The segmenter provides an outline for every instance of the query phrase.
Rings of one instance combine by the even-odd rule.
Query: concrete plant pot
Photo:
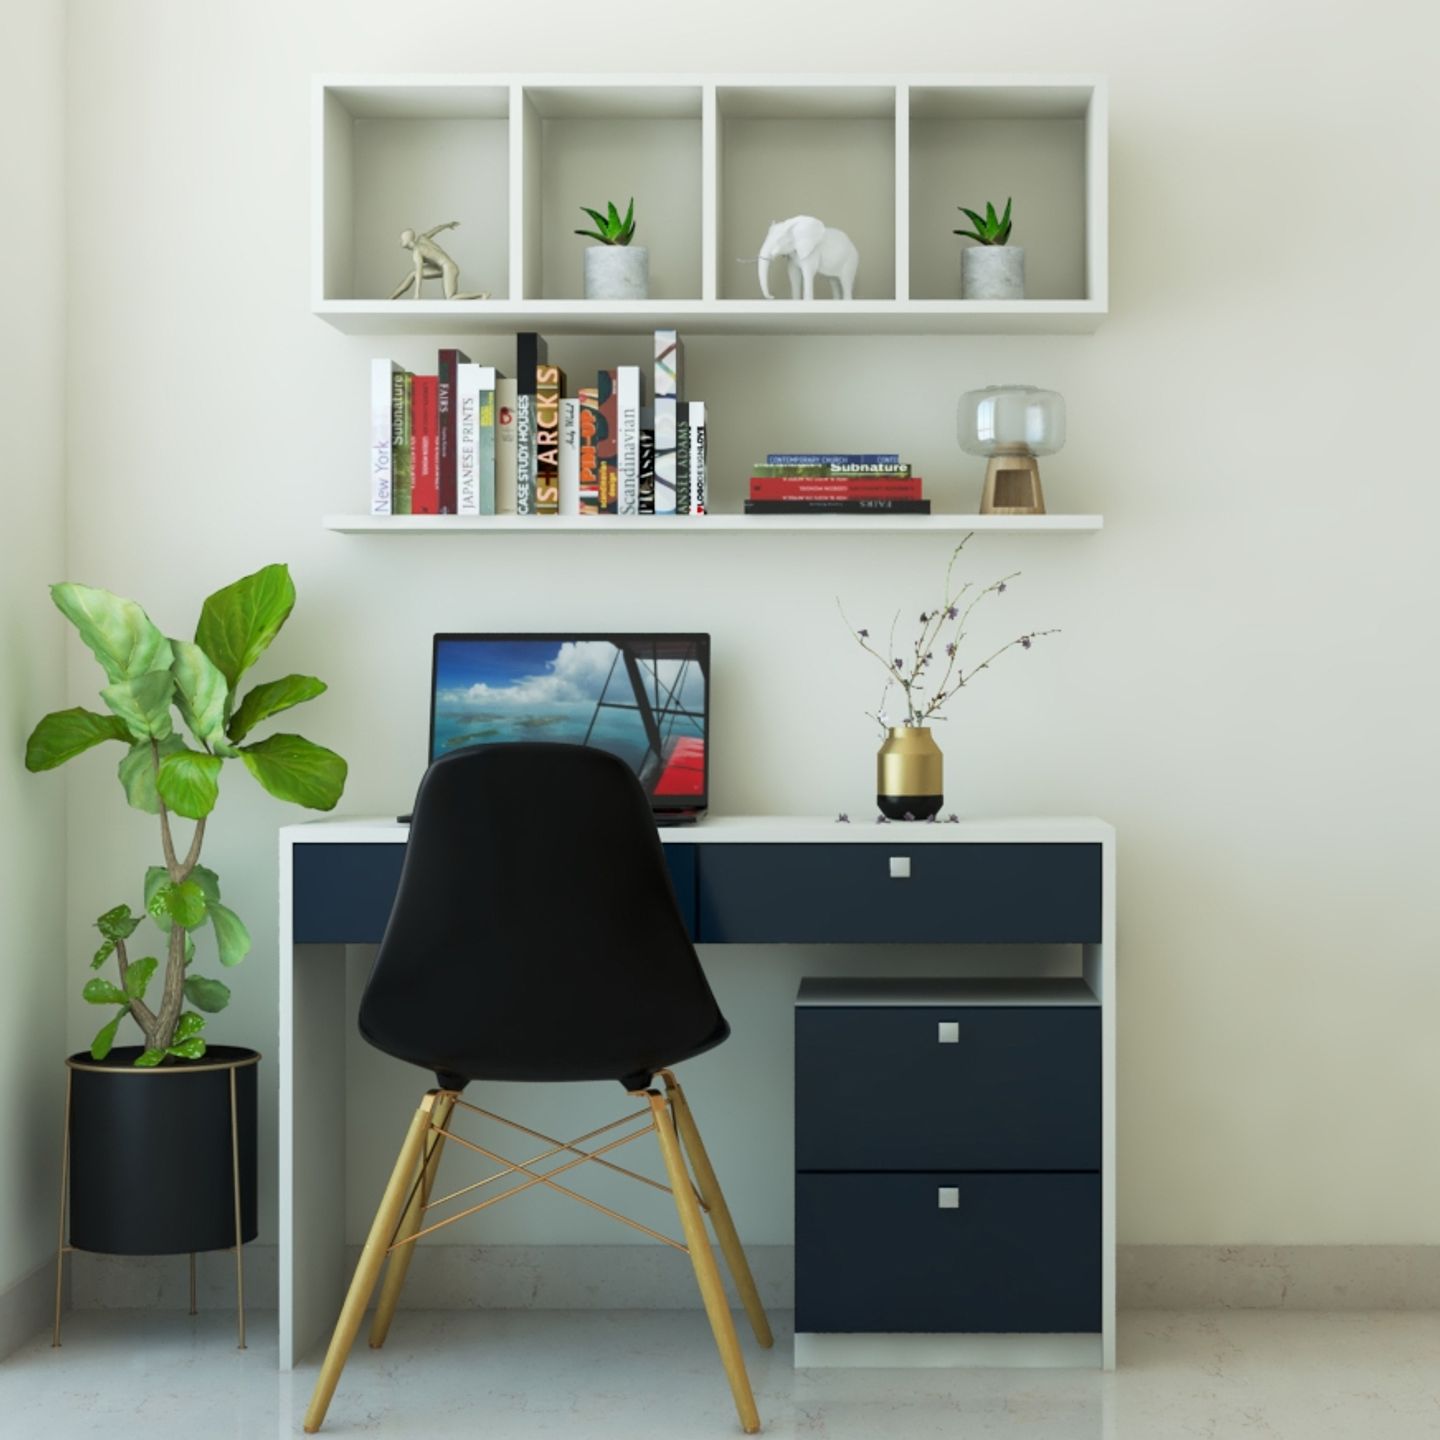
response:
[[[1024,279],[1024,247],[973,245],[963,250],[961,257],[962,298],[968,300],[1019,300],[1025,298]]]
[[[648,251],[647,247],[596,245],[585,248],[584,256],[584,295],[587,300],[628,301],[648,299]]]

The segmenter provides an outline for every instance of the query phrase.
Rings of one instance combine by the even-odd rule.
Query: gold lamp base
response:
[[[1013,515],[1044,515],[1046,511],[1037,458],[1021,447],[1009,451],[1001,451],[991,456],[988,462],[980,506],[980,514]]]

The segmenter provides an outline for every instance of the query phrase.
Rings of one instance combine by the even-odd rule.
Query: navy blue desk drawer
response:
[[[344,844],[306,843],[293,846],[293,939],[295,943],[378,943],[383,935],[396,894],[405,851],[404,844]],[[694,846],[666,845],[664,849],[678,903],[689,934],[694,936],[696,892]]]
[[[1101,857],[1099,844],[1031,843],[907,843],[901,826],[880,842],[819,844],[716,844],[705,846],[699,860],[699,940],[712,943],[1001,942],[1057,943],[1099,941],[1101,930]],[[892,878],[892,859],[908,863],[909,878]]]
[[[801,1007],[796,1010],[795,1088],[796,1166],[798,1170],[1098,1170],[1101,1152],[1100,1010],[1088,1007]],[[940,1043],[941,1025],[954,1026],[955,1041]]]
[[[796,1195],[796,1330],[802,1332],[1094,1333],[1101,1329],[1101,1193],[1099,1175],[976,1175],[937,1173],[894,1175],[798,1175]]]

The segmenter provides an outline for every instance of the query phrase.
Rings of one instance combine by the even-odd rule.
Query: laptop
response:
[[[639,778],[658,824],[690,823],[704,814],[708,804],[708,751],[710,640],[705,633],[558,633],[436,634],[433,643],[429,760],[471,746],[520,741],[560,742],[598,747],[621,757]]]

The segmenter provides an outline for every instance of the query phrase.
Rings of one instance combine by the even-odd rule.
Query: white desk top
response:
[[[1010,817],[963,819],[957,823],[902,822],[880,823],[858,811],[851,823],[841,823],[832,817],[711,815],[691,825],[660,826],[658,833],[663,844],[772,843],[866,843],[907,846],[930,843],[1111,843],[1115,837],[1113,827],[1097,817]],[[404,843],[410,827],[386,817],[334,817],[281,827],[281,837],[289,843]]]

